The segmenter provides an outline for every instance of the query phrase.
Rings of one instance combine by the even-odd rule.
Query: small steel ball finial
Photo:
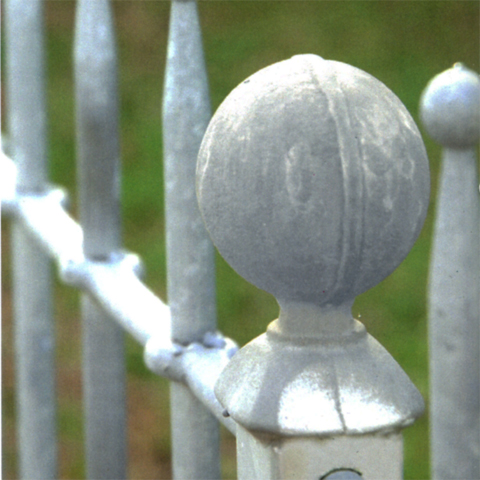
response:
[[[470,148],[480,140],[480,78],[477,74],[460,63],[456,63],[453,67],[437,75],[430,81],[422,95],[420,103],[420,115],[423,123],[430,136],[443,146],[448,148],[459,149]]]
[[[283,435],[326,435],[390,430],[410,423],[424,410],[422,397],[395,361],[365,330],[362,324],[352,318],[351,309],[355,296],[378,284],[397,267],[413,246],[426,216],[429,194],[429,169],[425,149],[418,129],[402,102],[383,84],[370,75],[354,67],[312,55],[300,55],[258,71],[232,91],[215,113],[203,139],[197,161],[197,194],[203,219],[215,245],[229,264],[248,281],[274,295],[280,306],[280,315],[263,334],[241,349],[225,368],[215,388],[216,396],[235,421],[249,429]]]

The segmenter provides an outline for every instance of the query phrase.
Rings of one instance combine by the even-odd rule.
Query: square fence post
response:
[[[355,296],[378,284],[397,267],[413,246],[425,219],[429,196],[429,167],[424,145],[415,123],[399,99],[379,81],[357,68],[311,55],[300,55],[258,71],[233,90],[216,112],[201,144],[197,167],[197,186],[200,208],[208,230],[219,251],[237,272],[255,285],[273,294],[280,305],[280,317],[269,325],[267,332],[243,347],[223,370],[215,387],[216,397],[239,426],[237,443],[239,480],[282,480],[300,478],[307,480],[358,478],[382,480],[401,479],[403,466],[401,429],[411,424],[425,409],[421,395],[398,364],[350,313]]]

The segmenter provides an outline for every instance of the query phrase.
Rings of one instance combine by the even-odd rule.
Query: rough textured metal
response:
[[[80,199],[80,218],[83,229],[83,253],[88,260],[107,261],[120,247],[119,176],[119,152],[117,96],[116,59],[112,20],[108,0],[80,0],[77,5],[75,25],[75,45],[74,50],[78,161],[77,165]],[[82,296],[83,342],[83,371],[85,422],[85,437],[88,478],[102,479],[125,478],[127,459],[124,350],[122,329],[88,296]]]
[[[199,214],[195,191],[195,176],[196,160],[201,141],[210,119],[210,103],[196,2],[192,1],[172,1],[163,105],[163,125],[166,219],[168,301],[173,317],[172,331],[174,339],[182,344],[201,339],[206,332],[216,330],[214,255],[213,247]]]
[[[16,221],[13,227],[12,243],[13,255],[13,284],[17,435],[18,449],[18,474],[21,479],[56,478],[57,458],[55,415],[54,344],[53,312],[51,300],[51,273],[48,258],[34,242],[22,223]],[[6,112],[12,152],[16,165],[16,189],[21,192],[34,194],[42,192],[47,187],[46,140],[46,116],[44,92],[43,49],[43,2],[39,0],[10,0],[5,2],[6,91]]]
[[[403,451],[402,438],[400,432],[388,435],[358,436],[348,436],[327,438],[305,437],[291,438],[267,437],[254,435],[241,427],[237,427],[237,446],[238,478],[248,480],[282,479],[289,480],[387,480],[399,480],[403,479],[402,464],[396,459],[402,459]]]
[[[145,346],[145,363],[155,373],[173,380],[186,383],[198,399],[234,434],[236,425],[232,419],[223,415],[224,409],[214,395],[214,386],[221,372],[237,349],[236,343],[218,333],[207,332],[200,342],[184,347],[171,341],[171,323],[169,307],[143,284],[139,278],[142,268],[137,255],[121,253],[110,257],[108,262],[86,260],[83,254],[83,233],[81,228],[63,208],[65,193],[59,189],[53,189],[40,195],[15,194],[14,182],[16,177],[16,169],[9,157],[3,156],[2,167],[9,171],[10,184],[5,181],[7,196],[2,198],[2,210],[6,199],[11,215],[28,231],[31,238],[40,248],[56,261],[62,281],[87,293],[114,319],[141,344]],[[38,399],[40,395],[27,395],[30,400]],[[45,364],[35,364],[42,369]],[[22,278],[21,285],[26,284]]]
[[[197,187],[200,205],[208,229],[223,256],[246,278],[276,296],[281,308],[280,318],[270,326],[267,333],[250,343],[233,358],[217,385],[217,394],[234,419],[251,429],[294,435],[307,434],[359,433],[402,426],[417,417],[423,409],[422,398],[394,360],[352,319],[350,310],[355,296],[381,281],[403,260],[419,233],[428,206],[428,163],[420,134],[402,103],[381,82],[353,67],[306,54],[274,65],[253,75],[231,93],[217,111],[205,135],[199,155]]]
[[[145,361],[148,367],[156,373],[187,385],[197,398],[209,409],[212,414],[235,435],[236,429],[236,424],[230,417],[224,415],[225,410],[218,401],[214,393],[214,387],[222,371],[238,349],[237,345],[231,340],[219,334],[207,333],[200,343],[194,343],[173,353],[173,358],[164,354],[169,352],[163,344],[164,339],[158,335],[154,336],[146,345],[145,354]]]
[[[280,306],[280,318],[269,325],[267,332],[248,344],[235,355],[220,376],[214,391],[233,419],[249,432],[245,438],[247,450],[255,445],[255,435],[286,437],[366,435],[373,441],[374,433],[398,431],[413,422],[425,408],[420,394],[394,359],[350,315],[354,297],[382,281],[404,259],[418,236],[426,214],[429,196],[428,161],[418,128],[395,94],[373,77],[353,67],[311,55],[301,55],[263,69],[239,85],[220,106],[209,125],[199,153],[197,171],[197,193],[205,224],[221,254],[245,278],[275,296]],[[290,462],[278,477],[279,461],[272,442],[267,443],[267,454],[276,458],[257,478],[289,478]],[[387,458],[385,478],[398,478],[402,459],[399,451]],[[247,479],[260,461],[249,453],[243,458],[249,465],[239,477]],[[368,464],[376,460],[365,441]]]
[[[229,363],[220,377],[215,390],[220,401],[235,420],[250,430],[293,436],[304,435],[324,435],[359,434],[408,427],[423,411],[423,400],[418,391],[401,368],[378,342],[368,334],[361,323],[339,313],[334,309],[330,312],[320,309],[311,309],[313,321],[322,325],[317,336],[309,335],[302,331],[302,323],[308,314],[297,318],[290,322],[299,335],[290,335],[280,328],[284,310],[280,315],[280,319],[269,326],[267,333],[250,342]],[[331,326],[331,333],[321,333],[322,327]],[[342,331],[333,329],[340,324],[346,328]]]
[[[166,218],[167,268],[167,291],[172,321],[172,336],[174,341],[183,344],[200,341],[207,332],[216,330],[214,250],[199,214],[195,194],[195,166],[199,147],[210,117],[210,103],[196,1],[172,1],[163,108],[163,128]],[[213,479],[220,477],[219,443],[218,422],[183,384],[171,383],[173,473],[175,479]]]
[[[479,306],[480,284],[480,210],[478,190],[478,171],[475,145],[480,137],[480,82],[479,75],[458,64],[434,78],[426,88],[421,100],[421,115],[426,128],[432,137],[445,147],[438,196],[429,281],[429,315],[431,434],[432,479],[470,478],[480,478],[480,311]]]
[[[423,224],[429,191],[428,165],[425,151],[418,129],[405,108],[394,94],[371,76],[355,68],[338,62],[325,61],[313,55],[295,57],[262,70],[237,87],[222,104],[209,126],[200,151],[198,169],[198,193],[206,225],[220,253],[243,277],[280,299],[312,302],[321,305],[342,303],[369,289],[392,272],[409,251]]]

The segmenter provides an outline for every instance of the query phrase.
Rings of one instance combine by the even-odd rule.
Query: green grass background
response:
[[[199,6],[213,111],[236,85],[261,68],[299,53],[312,53],[359,67],[381,80],[401,99],[418,123],[418,101],[424,87],[433,76],[459,61],[479,72],[479,2],[472,1],[201,1]],[[168,27],[169,1],[122,0],[113,2],[117,32],[121,118],[123,231],[125,247],[141,255],[147,268],[146,282],[160,297],[165,298],[165,260],[162,163],[161,104]],[[399,362],[426,398],[428,394],[426,303],[427,271],[441,149],[424,136],[431,164],[432,186],[431,204],[425,226],[414,248],[400,267],[378,286],[357,298],[352,312]],[[49,108],[49,159],[52,182],[68,187],[75,213],[75,162],[72,51],[74,2],[46,0],[47,83]],[[141,348],[128,338],[126,359],[129,380],[130,478],[170,478],[167,382],[149,373],[143,365]],[[57,285],[56,315],[59,405],[60,478],[83,478],[79,325],[78,296],[72,289]],[[279,311],[274,298],[245,282],[217,255],[218,303],[219,329],[242,345],[261,333]],[[15,478],[14,390],[8,222],[4,222],[2,292],[3,356],[3,478]],[[429,479],[428,410],[426,415],[405,432],[405,479]],[[234,439],[223,431],[223,478],[235,478]]]

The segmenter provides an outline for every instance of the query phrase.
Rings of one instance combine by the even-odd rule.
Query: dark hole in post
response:
[[[362,478],[361,473],[353,469],[347,468],[339,468],[335,469],[320,477],[319,480],[361,480]]]

